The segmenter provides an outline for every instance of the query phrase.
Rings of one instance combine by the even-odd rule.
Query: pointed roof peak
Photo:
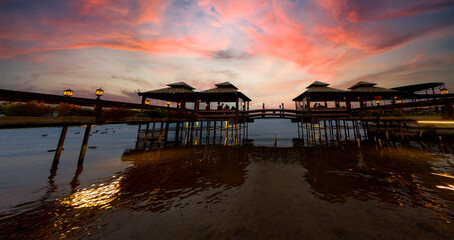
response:
[[[231,88],[238,89],[238,88],[234,86],[234,85],[229,82],[224,82],[216,84],[215,85],[216,87],[221,88]]]
[[[308,89],[314,87],[328,87],[326,86],[331,85],[320,81],[315,81],[307,87],[306,88]]]
[[[168,84],[166,85],[172,88],[185,88],[191,90],[195,90],[195,88],[189,85],[184,82],[175,82],[177,83]]]
[[[376,85],[378,84],[374,83],[363,81],[361,81],[357,83],[350,87],[349,89],[354,89],[360,87],[371,87]]]

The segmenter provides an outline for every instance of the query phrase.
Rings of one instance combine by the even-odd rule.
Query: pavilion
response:
[[[367,106],[367,102],[375,100],[376,103],[379,104],[381,100],[390,100],[395,101],[393,100],[401,99],[402,95],[404,95],[401,91],[379,87],[376,87],[377,84],[363,81],[360,81],[349,88],[350,98],[352,102],[356,101],[360,103],[361,108]]]
[[[229,82],[226,82],[215,84],[215,88],[210,89],[198,92],[194,90],[195,88],[183,82],[178,82],[176,83],[168,84],[166,88],[159,89],[145,92],[139,92],[138,95],[142,97],[142,104],[144,104],[147,98],[166,101],[169,106],[173,102],[177,103],[177,108],[181,108],[185,109],[187,103],[194,103],[194,110],[198,111],[200,103],[205,102],[206,110],[210,110],[211,103],[216,102],[217,104],[217,108],[219,111],[222,103],[235,103],[234,107],[238,111],[241,105],[243,110],[249,109],[249,102],[252,100],[238,90],[239,89]]]
[[[222,83],[215,84],[215,88],[205,90],[198,93],[199,101],[206,103],[207,110],[210,110],[210,106],[211,102],[217,102],[217,109],[221,111],[221,103],[235,103],[235,110],[239,110],[241,105],[243,110],[249,110],[249,102],[252,100],[241,92],[237,91],[239,89],[229,82],[224,82]],[[241,104],[240,103],[241,100]]]
[[[338,108],[340,107],[340,102],[346,102],[347,109],[350,109],[350,104],[348,96],[349,96],[347,91],[329,87],[328,88],[329,84],[319,81],[315,81],[307,87],[305,92],[294,98],[296,108],[301,110],[302,109],[309,110],[312,102],[323,102],[324,106],[320,105],[320,107],[328,108],[328,101],[335,101],[335,107]]]

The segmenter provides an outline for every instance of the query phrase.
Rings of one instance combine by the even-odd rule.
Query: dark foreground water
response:
[[[356,143],[321,147],[291,147],[291,139],[297,130],[288,122],[262,122],[250,127],[249,137],[259,139],[250,147],[212,146],[178,147],[153,151],[134,150],[137,127],[122,125],[94,127],[83,168],[77,167],[77,159],[83,132],[83,127],[70,127],[58,168],[51,168],[53,153],[46,150],[54,149],[58,139],[60,128],[21,129],[0,130],[0,239],[264,239],[454,239],[454,152],[451,143],[410,142],[405,144],[398,142],[383,142],[383,148],[375,144],[363,142],[359,150]],[[275,129],[282,138],[277,148],[272,147]]]

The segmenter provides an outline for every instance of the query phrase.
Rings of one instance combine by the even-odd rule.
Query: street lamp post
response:
[[[101,96],[103,96],[104,90],[101,88],[100,88],[96,90],[95,94],[97,97],[97,99],[100,99]]]

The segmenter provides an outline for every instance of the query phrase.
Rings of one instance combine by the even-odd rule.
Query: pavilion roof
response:
[[[418,91],[428,90],[429,89],[439,87],[444,85],[446,83],[442,82],[432,82],[430,83],[426,83],[409,85],[392,88],[391,89],[405,92],[410,93],[414,93]]]
[[[216,87],[221,88],[231,88],[238,89],[238,88],[229,82],[225,82],[221,83],[215,84]]]
[[[244,101],[251,101],[251,99],[246,96],[242,93],[237,90],[238,88],[232,84],[228,82],[226,82],[215,84],[216,88],[209,89],[202,91],[198,92],[194,91],[195,88],[183,82],[178,82],[176,83],[168,84],[169,87],[160,89],[153,90],[145,92],[139,92],[138,95],[143,96],[150,98],[167,101],[180,101],[184,98],[188,101],[196,101],[197,96],[198,97],[205,100],[216,101],[236,101],[236,95]]]
[[[353,90],[359,88],[368,87],[372,87],[378,84],[374,83],[373,83],[362,81],[359,82],[350,87],[349,89]]]
[[[337,99],[341,96],[341,95],[346,97],[347,93],[346,91],[334,88],[328,87],[329,84],[318,81],[314,82],[308,86],[306,91],[295,98],[294,97],[293,101],[299,101],[303,99],[304,97],[309,96],[315,96],[320,97],[326,100],[333,100],[333,97]]]
[[[199,92],[199,96],[202,98],[208,98],[206,99],[216,100],[227,101],[235,99],[235,96],[239,96],[243,101],[251,101],[251,99],[243,94],[243,93],[239,92],[237,87],[236,87],[232,84],[228,82],[225,82],[221,83],[215,84],[216,87]]]
[[[175,82],[177,83],[168,84],[166,85],[172,88],[183,88],[191,90],[195,90],[195,88],[189,85],[184,82]]]
[[[158,89],[145,92],[139,92],[138,95],[141,96],[146,96],[146,97],[160,100],[169,101],[180,101],[184,96],[187,100],[192,101],[196,100],[195,99],[196,92],[195,92],[193,87],[183,82],[178,82],[176,83],[168,84],[169,87],[165,88]]]
[[[330,84],[322,82],[318,81],[314,81],[314,82],[305,88],[309,89],[315,87],[326,87]]]

